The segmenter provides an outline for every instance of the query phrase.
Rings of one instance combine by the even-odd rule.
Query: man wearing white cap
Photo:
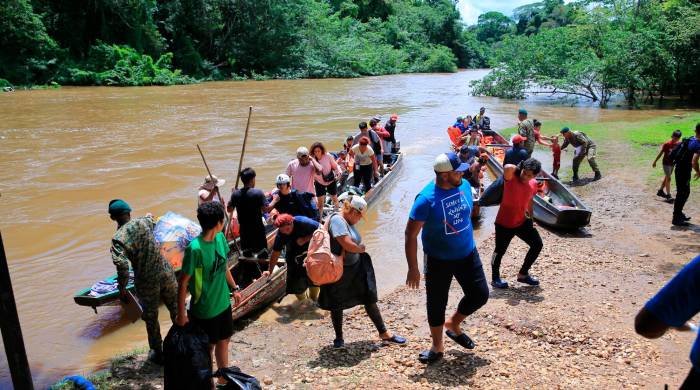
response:
[[[417,195],[409,217],[405,233],[405,250],[408,264],[407,285],[412,288],[419,288],[420,274],[417,258],[417,237],[422,228],[421,238],[424,254],[424,266],[428,319],[432,340],[432,348],[419,354],[419,362],[431,363],[441,359],[444,352],[442,330],[446,327],[445,334],[461,346],[470,350],[475,347],[474,343],[460,328],[461,322],[487,302],[489,292],[479,255],[474,241],[471,220],[472,202],[470,184],[462,178],[464,172],[469,168],[469,164],[462,163],[455,153],[450,152],[436,156],[433,166],[436,176],[435,181],[430,183]],[[450,287],[453,275],[466,294],[460,301],[457,309],[446,322],[445,313]]]
[[[215,201],[221,203],[223,206],[225,203],[220,194],[219,188],[225,184],[225,179],[219,179],[214,175],[205,177],[204,183],[200,186],[198,196],[198,205],[210,201]]]
[[[291,179],[291,183],[292,189],[295,189],[300,192],[309,192],[315,196],[316,194],[314,184],[314,173],[321,174],[322,172],[322,166],[317,162],[310,158],[308,148],[302,146],[297,149],[296,156],[297,158],[289,162],[285,172]]]
[[[300,192],[291,188],[291,180],[287,174],[279,174],[276,178],[276,183],[277,191],[273,193],[273,198],[268,207],[268,211],[275,210],[280,214],[289,214],[293,216],[303,216],[318,220],[319,216],[318,211],[314,206],[313,198],[313,194],[305,192]]]

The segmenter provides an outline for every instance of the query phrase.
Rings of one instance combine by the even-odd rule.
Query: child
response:
[[[551,175],[557,179],[558,179],[558,171],[560,167],[561,146],[558,142],[558,136],[554,136],[550,138],[551,142],[551,148],[553,156],[553,169]]]
[[[672,134],[671,139],[663,144],[661,146],[660,150],[651,167],[655,168],[658,160],[663,154],[662,164],[664,173],[664,177],[662,181],[661,186],[657,192],[657,196],[659,196],[671,200],[670,190],[671,178],[674,166],[669,156],[671,152],[678,142],[680,141],[682,134],[680,130],[675,130]],[[666,192],[662,191],[665,187]]]
[[[230,293],[227,284],[234,290],[234,297],[236,304],[242,299],[239,290],[227,266],[228,243],[221,231],[224,225],[224,209],[220,202],[205,202],[197,208],[197,217],[203,232],[187,246],[185,253],[179,283],[177,324],[183,326],[190,320],[209,336],[210,353],[214,350],[218,369],[228,367],[229,340],[233,332],[233,323],[231,311]],[[189,315],[185,310],[185,300],[188,289],[191,295]]]

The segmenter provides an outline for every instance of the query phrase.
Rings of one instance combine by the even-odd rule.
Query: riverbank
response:
[[[430,345],[424,305],[424,290],[410,290],[400,287],[382,297],[380,307],[390,329],[410,340],[406,346],[380,346],[370,322],[360,308],[349,312],[346,319],[346,352],[331,349],[333,334],[328,315],[323,311],[292,305],[290,299],[262,314],[260,319],[248,321],[232,338],[231,364],[259,378],[266,388],[355,388],[359,387],[412,388],[467,386],[476,388],[517,387],[567,388],[636,387],[661,388],[665,383],[677,388],[690,366],[687,357],[693,338],[693,334],[672,332],[658,340],[648,341],[634,334],[633,317],[646,300],[700,250],[696,242],[700,227],[672,228],[670,224],[671,206],[656,198],[649,182],[651,163],[642,153],[655,153],[656,148],[635,145],[635,137],[653,128],[664,134],[677,126],[689,135],[697,117],[660,118],[634,124],[613,123],[602,129],[593,124],[572,127],[586,131],[598,144],[604,179],[574,189],[593,212],[592,224],[583,232],[575,235],[551,232],[539,227],[545,246],[532,272],[543,282],[540,288],[521,287],[513,281],[525,247],[516,239],[504,260],[503,274],[515,285],[509,290],[492,292],[488,304],[465,321],[464,328],[475,340],[477,349],[465,352],[448,340],[446,359],[427,368],[416,361],[417,353]],[[162,369],[145,362],[144,353],[120,360],[102,375],[103,388],[159,388],[162,384]],[[492,236],[478,243],[483,263],[487,264],[495,242]],[[462,292],[454,282],[449,303],[453,309]],[[562,172],[570,175],[569,155],[564,154]],[[545,134],[553,133],[559,124],[545,123]],[[695,190],[687,204],[695,204],[700,198]],[[697,221],[700,215],[690,207],[685,211]],[[382,253],[372,253],[375,264],[382,261]]]

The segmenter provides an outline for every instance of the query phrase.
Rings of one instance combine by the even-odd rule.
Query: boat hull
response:
[[[575,230],[589,225],[592,213],[574,193],[558,180],[542,169],[539,176],[543,177],[550,195],[552,196],[543,196],[539,194],[534,197],[533,217],[537,222],[555,229],[568,230]],[[488,164],[489,168],[495,176],[501,176],[503,172],[502,162],[492,154],[489,159]],[[493,137],[494,143],[499,144],[508,144],[508,141],[497,132],[493,130],[485,130],[483,135]],[[547,198],[551,199],[556,197],[556,201],[563,205],[556,206]]]

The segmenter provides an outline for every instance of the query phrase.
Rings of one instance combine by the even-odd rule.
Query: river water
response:
[[[359,229],[373,257],[381,291],[385,293],[405,280],[405,259],[403,255],[403,229],[415,194],[433,177],[431,166],[434,156],[448,147],[445,130],[458,114],[474,114],[484,105],[495,129],[514,126],[517,107],[526,106],[533,117],[578,122],[601,122],[640,119],[671,112],[652,111],[601,110],[594,106],[569,107],[544,100],[515,101],[468,96],[468,82],[487,74],[480,70],[449,74],[418,74],[349,79],[242,82],[216,82],[185,86],[128,88],[88,87],[0,94],[0,222],[31,368],[39,388],[46,387],[65,374],[86,373],[118,354],[146,344],[146,332],[142,321],[130,325],[119,308],[103,308],[97,314],[72,302],[73,293],[115,272],[109,253],[110,239],[116,227],[106,212],[109,199],[122,198],[129,202],[137,216],[150,212],[157,216],[171,210],[195,219],[197,189],[206,173],[195,145],[200,144],[214,174],[228,181],[223,195],[228,196],[235,177],[248,106],[255,107],[244,165],[256,168],[258,188],[272,189],[275,176],[282,171],[299,146],[322,140],[330,151],[339,149],[346,135],[356,133],[357,123],[379,113],[385,118],[394,111],[400,116],[397,134],[407,158],[397,180],[370,211]],[[0,351],[0,389],[11,388],[7,360]],[[483,224],[476,234],[478,240],[491,232],[494,210],[486,210]],[[164,335],[170,325],[166,310],[161,308],[161,323]]]

